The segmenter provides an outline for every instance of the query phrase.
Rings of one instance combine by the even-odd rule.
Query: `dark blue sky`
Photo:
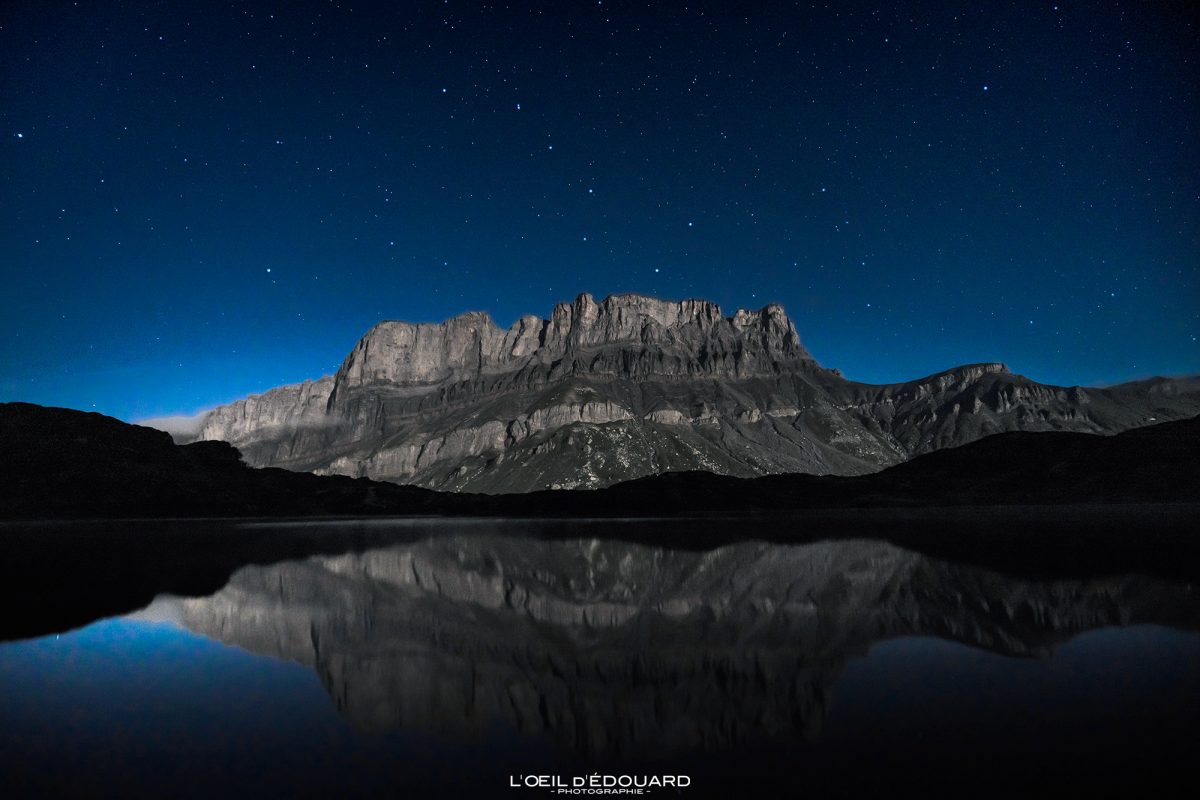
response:
[[[385,12],[354,3],[68,3],[10,0],[0,7],[0,242],[3,298],[0,397],[103,411],[128,419],[192,410],[330,371],[377,319],[438,320],[465,310],[487,309],[502,326],[587,290],[599,297],[621,291],[712,299],[727,309],[782,301],[816,358],[856,379],[878,382],[914,378],[960,363],[996,359],[1037,380],[1070,384],[1200,371],[1200,184],[1197,19],[1187,3],[839,3],[786,5],[569,3],[507,7],[456,2],[402,3]]]

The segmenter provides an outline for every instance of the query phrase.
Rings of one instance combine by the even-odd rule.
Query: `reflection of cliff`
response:
[[[545,735],[593,757],[715,749],[765,736],[777,739],[816,733],[842,665],[882,639],[909,634],[934,635],[1012,655],[1038,655],[1082,630],[1138,622],[1171,622],[1200,628],[1193,589],[1143,578],[1034,582],[937,561],[873,540],[791,546],[745,543],[706,552],[681,551],[597,539],[555,542],[461,534],[357,554],[241,569],[224,589],[209,598],[181,600],[182,621],[188,628],[230,644],[314,666],[342,713],[362,729],[421,728],[465,736],[499,720],[522,732]]]

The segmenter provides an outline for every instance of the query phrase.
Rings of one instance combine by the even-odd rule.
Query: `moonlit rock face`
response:
[[[205,440],[243,441],[270,432],[297,431],[303,428],[320,428],[330,423],[326,408],[334,385],[334,379],[328,376],[317,380],[283,386],[212,410],[201,421],[196,439]]]
[[[457,375],[481,371],[485,362],[497,360],[503,333],[486,314],[470,312],[439,324],[417,324],[389,321],[379,323],[361,339],[344,363],[337,376],[339,385],[354,386],[375,383],[390,383],[405,385],[435,383]]]
[[[202,419],[198,438],[232,442],[252,465],[368,477],[449,490],[508,492],[556,488],[593,488],[665,471],[700,470],[745,477],[784,472],[860,474],[904,461],[912,456],[1008,430],[1066,430],[1106,433],[1200,413],[1200,382],[1186,379],[1144,382],[1103,389],[1046,386],[1013,374],[1000,363],[970,364],[910,382],[878,386],[855,383],[818,364],[801,342],[795,326],[778,303],[725,316],[717,305],[702,300],[668,301],[640,295],[616,295],[599,302],[584,293],[571,302],[558,304],[548,318],[526,315],[504,330],[485,313],[471,312],[440,323],[380,322],[357,343],[334,376],[278,388],[213,410]]]
[[[499,328],[486,313],[470,312],[435,325],[388,321],[377,324],[358,343],[337,374],[338,385],[347,387],[381,383],[408,386],[436,383],[453,379],[467,379],[485,373],[519,368],[532,362],[549,363],[582,349],[621,345],[662,344],[693,345],[714,344],[726,354],[741,351],[750,354],[755,364],[766,370],[775,362],[813,360],[800,343],[796,330],[779,306],[769,306],[760,312],[738,311],[733,318],[725,319],[715,304],[697,300],[670,302],[639,295],[617,295],[597,304],[589,294],[582,294],[572,304],[559,304],[548,321],[525,315],[506,330]]]

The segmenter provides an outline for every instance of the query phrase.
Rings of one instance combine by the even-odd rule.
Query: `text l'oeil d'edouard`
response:
[[[686,775],[613,775],[594,774],[583,776],[539,775],[509,775],[509,788],[531,788],[554,789],[560,794],[641,794],[642,790],[657,788],[684,788],[690,786],[692,780]]]

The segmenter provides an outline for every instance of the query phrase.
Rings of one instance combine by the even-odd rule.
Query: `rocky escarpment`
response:
[[[1198,626],[1193,586],[1134,576],[1083,580],[1026,580],[933,559],[885,543],[865,540],[788,545],[747,542],[707,551],[681,550],[593,538],[551,542],[490,534],[461,533],[370,551],[241,570],[213,597],[175,600],[172,615],[193,631],[260,653],[312,666],[343,715],[363,730],[419,729],[458,739],[476,736],[500,723],[597,759],[728,748],[764,737],[779,740],[817,735],[845,664],[878,642],[898,636],[934,636],[1009,655],[1038,658],[1076,634],[1104,626],[1150,623]]]
[[[880,386],[857,383],[819,365],[801,342],[795,326],[778,304],[725,316],[715,304],[696,300],[672,302],[636,295],[615,295],[599,303],[586,294],[556,307],[548,320],[526,315],[504,330],[482,313],[465,314],[439,324],[380,322],[357,343],[334,376],[276,389],[210,411],[201,422],[198,437],[236,444],[250,465],[374,478],[441,489],[493,492],[601,486],[664,471],[701,470],[746,477],[771,473],[860,474],[1004,430],[1065,430],[1104,433],[1200,413],[1200,380],[1143,382],[1105,389],[1046,386],[1011,373],[1000,363],[969,365],[910,382]]]

